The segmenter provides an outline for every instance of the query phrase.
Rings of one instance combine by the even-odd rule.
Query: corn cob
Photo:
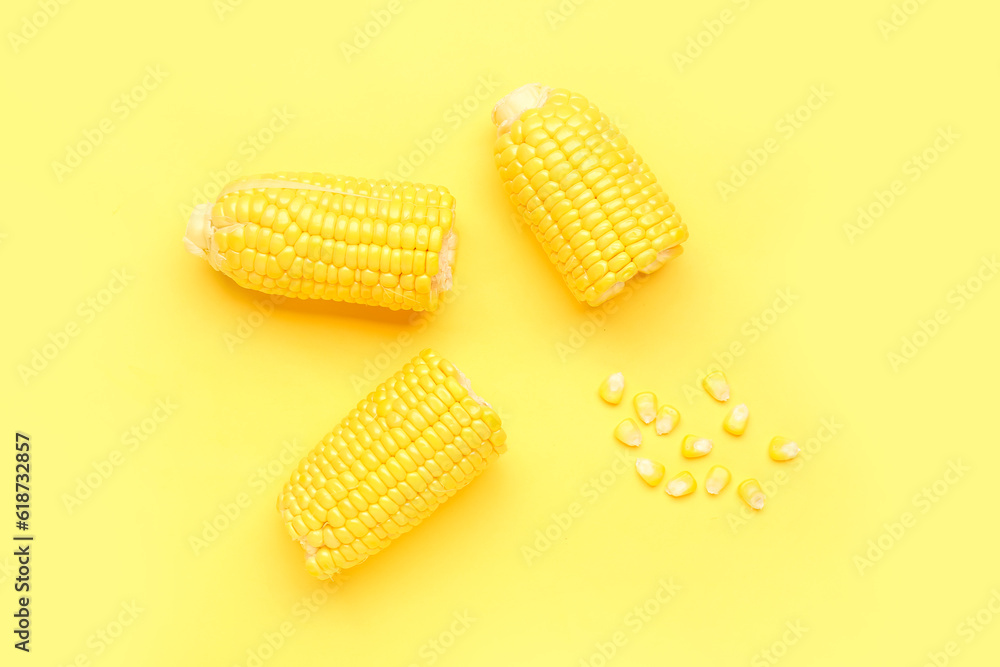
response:
[[[576,298],[594,307],[616,294],[638,273],[651,273],[682,252],[681,244],[687,237],[687,229],[648,167],[608,117],[579,94],[529,83],[502,98],[493,111],[493,121],[499,128],[493,156],[505,188],[520,216],[530,226]]]
[[[306,549],[306,570],[320,578],[328,578],[384,549],[392,539],[416,526],[448,498],[471,481],[492,461],[506,450],[506,437],[496,412],[471,390],[468,380],[453,364],[427,349],[369,394],[301,461],[279,496],[277,506],[290,536]]]
[[[455,200],[444,187],[308,173],[274,173],[236,180],[225,187],[215,203],[197,206],[191,216],[184,241],[186,248],[244,287],[268,293],[305,299],[317,298],[411,310],[435,310],[442,293],[450,289],[457,238],[454,227]]]

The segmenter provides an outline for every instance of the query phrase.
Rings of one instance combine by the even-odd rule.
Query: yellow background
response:
[[[314,661],[343,665],[766,665],[921,664],[990,665],[1000,653],[1000,592],[996,430],[1000,280],[974,281],[1000,247],[996,208],[1000,8],[985,2],[907,4],[892,33],[893,2],[802,3],[789,0],[689,3],[408,1],[361,3],[186,2],[155,5],[105,0],[51,4],[15,0],[3,10],[4,184],[0,277],[6,285],[4,439],[27,431],[33,444],[33,653],[11,649],[12,557],[0,555],[5,664],[218,665],[291,665]],[[327,303],[269,305],[185,252],[180,242],[189,206],[205,200],[216,175],[285,169],[381,176],[417,161],[411,179],[448,185],[459,205],[458,296],[431,319]],[[510,452],[424,524],[355,571],[332,593],[309,577],[273,506],[292,466],[282,448],[304,454],[372,385],[356,386],[371,363],[383,377],[428,345],[452,359],[504,416]],[[530,234],[515,223],[492,162],[491,106],[503,93],[531,80],[578,90],[613,116],[655,171],[691,230],[683,256],[603,312],[577,306]],[[713,462],[732,468],[735,483],[721,495],[674,500],[643,485],[616,457],[640,454],[701,477]],[[682,412],[681,428],[632,452],[610,438],[637,390],[652,390]],[[726,367],[736,399],[751,406],[750,427],[740,440],[721,433],[724,408],[690,387],[713,361]],[[766,510],[746,519],[734,484],[749,475],[774,484]],[[725,201],[718,185],[770,139],[777,150]],[[778,433],[810,445],[813,453],[783,467],[766,459],[766,442]],[[852,242],[846,227],[897,180],[902,194]],[[619,369],[628,377],[627,403],[612,409],[595,396],[601,378]],[[677,450],[685,432],[714,437],[717,449],[707,459],[685,463]],[[911,161],[950,128],[954,139],[916,181]],[[386,22],[357,54],[348,49],[374,12]],[[67,174],[54,165],[96,136],[101,142]],[[667,603],[653,602],[661,579],[681,587]],[[915,337],[920,350],[903,364],[889,358]],[[789,137],[780,121],[795,112],[808,117]],[[939,309],[945,318],[932,337],[917,335]],[[803,112],[814,86],[831,96]],[[3,544],[14,531],[12,511],[3,510]],[[784,312],[769,311],[781,293],[794,295]],[[5,446],[3,476],[13,475],[13,447]],[[982,287],[962,305],[953,289]],[[634,606],[657,611],[636,627]],[[213,540],[204,522],[225,526]]]

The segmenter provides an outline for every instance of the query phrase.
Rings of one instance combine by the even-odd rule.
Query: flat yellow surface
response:
[[[0,266],[6,301],[0,580],[4,665],[773,665],[994,665],[1000,652],[1000,592],[996,429],[1000,289],[996,200],[1000,54],[996,3],[732,1],[703,3],[523,2],[266,3],[260,0],[204,0],[168,4],[15,0],[3,9],[4,189]],[[447,185],[458,199],[460,242],[455,299],[432,317],[321,303],[274,303],[212,271],[179,243],[189,210],[233,176],[280,169],[401,177]],[[427,521],[331,588],[309,578],[274,509],[277,492],[297,460],[381,378],[430,345],[454,361],[504,417],[510,452]],[[531,80],[578,90],[617,121],[661,180],[691,230],[683,257],[601,310],[577,306],[529,232],[517,226],[493,165],[490,108],[503,93]],[[31,655],[14,650],[13,451],[15,429],[30,434],[32,447]],[[735,481],[722,495],[673,499],[640,483],[631,465],[637,454],[702,478],[712,463],[729,466]],[[639,390],[651,390],[683,414],[679,430],[629,451],[610,436]],[[697,386],[711,365],[722,366],[752,415],[743,438],[721,432],[725,410]],[[734,493],[737,481],[753,476],[770,495],[765,511],[751,516]],[[601,378],[620,369],[627,376],[626,402],[613,409],[595,395]],[[776,464],[765,455],[767,442],[780,433],[806,449],[796,462]],[[712,455],[689,463],[678,455],[686,432],[715,439]]]

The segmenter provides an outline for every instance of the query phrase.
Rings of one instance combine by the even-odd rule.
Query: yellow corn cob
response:
[[[411,310],[435,310],[442,293],[452,288],[452,268],[457,242],[454,226],[455,200],[444,187],[308,173],[281,173],[249,177],[227,184],[215,203],[197,206],[188,224],[184,246],[244,287],[287,297],[317,298]]]
[[[494,155],[504,186],[520,216],[531,228],[577,299],[594,307],[622,290],[626,282],[638,273],[651,273],[682,252],[680,244],[687,238],[687,229],[648,167],[608,117],[581,96],[569,91],[529,83],[507,95],[495,106],[492,117],[499,130]]]
[[[279,496],[277,505],[291,537],[306,550],[306,569],[315,576],[326,579],[382,550],[394,538],[416,526],[448,498],[471,481],[492,461],[506,450],[506,437],[496,412],[471,390],[468,380],[453,364],[427,349],[373,391],[302,460]]]

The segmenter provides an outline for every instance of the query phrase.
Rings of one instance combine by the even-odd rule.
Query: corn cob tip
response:
[[[552,90],[538,83],[531,83],[519,87],[502,98],[494,107],[492,114],[492,120],[497,126],[499,135],[508,130],[511,124],[519,118],[523,112],[529,109],[541,107],[545,102]]]
[[[183,241],[187,251],[199,257],[208,258],[213,230],[211,224],[211,203],[197,205],[192,212],[187,225]]]

